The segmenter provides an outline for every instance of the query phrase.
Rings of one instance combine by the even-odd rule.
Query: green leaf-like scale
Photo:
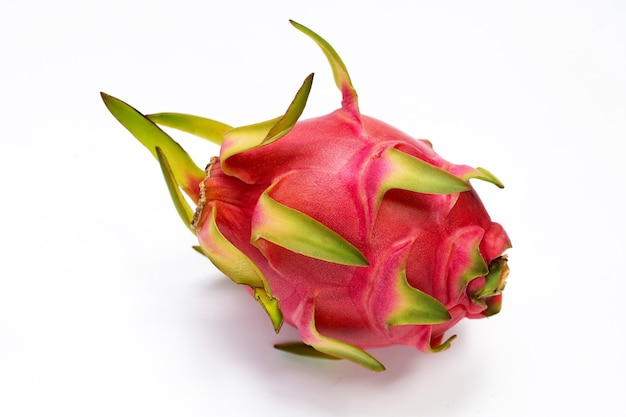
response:
[[[316,33],[307,27],[292,20],[289,21],[293,26],[313,40],[320,48],[326,57],[331,67],[334,79],[337,86],[342,93],[343,98],[342,103],[343,107],[353,110],[354,114],[359,114],[358,107],[358,98],[357,93],[352,84],[349,74],[345,65],[333,47],[324,39]]]
[[[283,116],[270,130],[262,141],[262,145],[266,145],[275,141],[287,134],[294,126],[304,110],[312,85],[314,74],[310,74],[304,81],[303,84],[296,94],[292,102]]]
[[[191,197],[194,203],[198,203],[199,193],[198,185],[204,178],[204,171],[195,164],[184,149],[168,135],[155,124],[134,108],[121,100],[107,94],[101,93],[102,98],[106,106],[116,119],[157,158],[156,148],[160,148],[163,153],[167,158],[171,170],[178,184],[182,187],[185,193]]]
[[[169,127],[180,130],[184,132],[189,133],[219,145],[221,144],[224,133],[232,128],[231,126],[214,120],[198,116],[180,113],[175,113],[169,112],[167,113],[160,113],[147,115],[146,117],[153,122],[160,125]]]
[[[276,349],[301,356],[333,360],[339,360],[343,358],[341,358],[323,353],[317,350],[311,346],[306,344],[302,342],[286,342],[273,345]]]
[[[160,166],[172,200],[181,219],[187,228],[195,234],[195,230],[191,225],[193,218],[194,212],[189,205],[182,194],[166,157],[158,146],[155,150],[157,157]]]
[[[260,212],[258,219],[253,222],[251,241],[254,243],[261,239],[268,241],[296,253],[325,261],[352,266],[366,266],[370,264],[362,253],[348,241],[332,230],[318,221],[299,211],[281,204],[269,196],[268,190],[261,195],[257,204],[257,208]]]

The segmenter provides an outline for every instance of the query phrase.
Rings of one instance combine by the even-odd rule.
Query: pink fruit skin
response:
[[[298,122],[289,133],[276,142],[232,155],[223,167],[218,157],[207,168],[201,205],[194,224],[201,245],[209,247],[208,220],[215,206],[217,227],[228,240],[252,260],[265,276],[287,323],[297,328],[306,342],[307,311],[314,315],[315,327],[320,334],[343,341],[363,349],[399,344],[411,345],[427,352],[442,346],[444,333],[464,317],[477,318],[492,314],[489,307],[499,309],[501,295],[498,290],[491,297],[474,297],[485,285],[486,268],[510,246],[509,238],[501,226],[491,220],[474,190],[451,194],[426,194],[397,189],[388,190],[378,204],[380,184],[388,169],[380,156],[385,149],[395,148],[460,177],[473,168],[448,163],[433,151],[428,141],[415,139],[384,123],[345,107],[328,115]],[[369,266],[348,266],[300,255],[262,239],[253,244],[250,238],[256,223],[265,221],[257,204],[259,196],[271,186],[271,198],[282,204],[302,212],[332,229],[361,251],[369,262]],[[408,284],[434,297],[448,308],[451,319],[441,324],[389,325],[386,320],[397,305],[397,292],[394,287],[398,274],[405,266]],[[226,140],[222,147],[222,154],[230,145]],[[504,285],[505,273],[497,287]]]

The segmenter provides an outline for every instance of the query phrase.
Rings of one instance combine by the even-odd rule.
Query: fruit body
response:
[[[341,108],[325,116],[298,122],[312,84],[313,75],[308,76],[284,116],[266,122],[235,128],[211,120],[171,113],[144,116],[119,100],[103,95],[109,110],[158,157],[178,212],[199,239],[199,250],[236,283],[244,285],[267,312],[277,332],[284,321],[298,329],[304,343],[277,346],[285,350],[307,353],[306,346],[329,356],[349,359],[376,371],[385,368],[364,349],[404,343],[424,351],[438,351],[448,347],[452,338],[444,339],[444,333],[464,317],[477,318],[493,315],[500,310],[501,294],[508,272],[505,250],[511,245],[503,227],[492,221],[468,180],[478,178],[503,186],[488,170],[449,163],[434,152],[429,141],[414,139],[387,124],[360,113],[356,93],[343,63],[327,42],[304,26],[291,22],[320,46],[332,66],[335,81],[343,96]],[[152,122],[193,132],[221,144],[220,155],[212,159],[203,174],[191,161],[185,152]],[[181,194],[181,188],[197,205],[194,215]]]

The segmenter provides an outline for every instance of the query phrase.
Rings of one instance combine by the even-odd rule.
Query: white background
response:
[[[626,415],[626,359],[624,314],[626,239],[624,212],[626,109],[626,4],[618,1],[283,1],[42,1],[4,2],[0,11],[0,416],[483,416]],[[144,112],[175,111],[194,113],[239,126],[281,115],[304,78],[313,71],[317,74],[304,118],[329,113],[341,101],[325,59],[313,42],[287,24],[290,17],[312,28],[332,43],[349,68],[364,113],[380,118],[417,137],[430,138],[439,154],[454,162],[487,167],[505,182],[505,190],[479,183],[475,184],[494,219],[506,226],[515,247],[509,251],[511,271],[501,313],[489,319],[463,322],[454,330],[459,336],[449,351],[431,356],[402,346],[372,351],[389,369],[379,375],[344,361],[316,361],[293,357],[273,349],[273,343],[295,339],[296,333],[287,327],[277,336],[256,303],[189,248],[195,241],[180,222],[170,202],[157,163],[109,114],[98,95],[101,90],[123,99]],[[218,151],[215,146],[177,135],[201,166]]]

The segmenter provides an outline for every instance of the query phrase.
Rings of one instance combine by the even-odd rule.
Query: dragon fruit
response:
[[[266,311],[277,333],[285,321],[299,331],[302,341],[275,345],[278,349],[306,355],[348,359],[378,372],[385,367],[365,350],[397,344],[410,345],[428,353],[447,349],[454,336],[444,339],[444,333],[464,317],[479,318],[498,314],[508,269],[505,251],[511,244],[504,229],[490,218],[469,180],[480,179],[504,187],[487,169],[451,164],[434,152],[428,140],[416,140],[389,125],[360,113],[356,94],[347,71],[335,50],[316,33],[292,20],[292,24],[318,44],[329,62],[343,101],[340,109],[321,117],[300,121],[314,77],[309,74],[284,115],[266,122],[235,128],[213,120],[179,113],[142,114],[124,102],[102,92],[103,101],[111,112],[158,160],[179,215],[199,240],[198,250],[235,283],[243,285]],[[187,153],[157,125],[186,131],[221,145],[219,157],[213,157],[204,171],[195,165]],[[197,204],[195,212],[187,201]]]

